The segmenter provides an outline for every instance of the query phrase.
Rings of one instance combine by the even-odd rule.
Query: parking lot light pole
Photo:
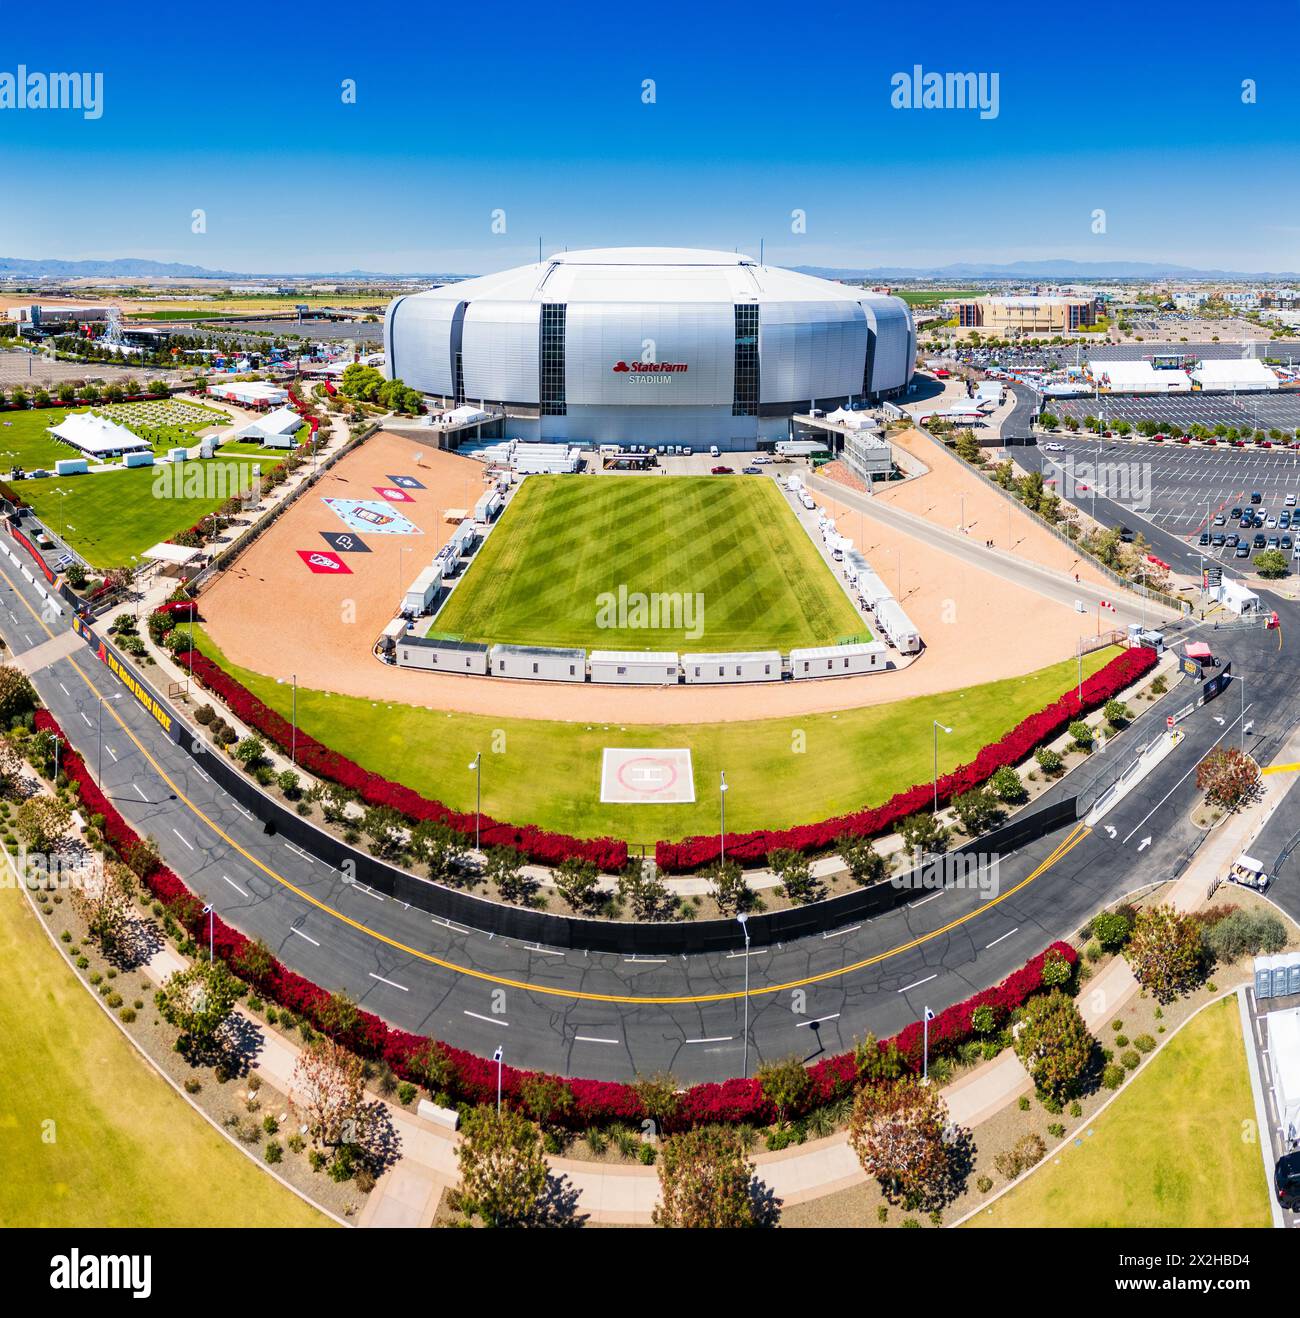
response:
[[[496,1112],[499,1117],[501,1109],[502,1087],[503,1047],[499,1044],[493,1055],[493,1059],[496,1064],[497,1070],[497,1079]]]
[[[481,771],[482,755],[481,751],[476,754],[475,760],[468,766],[469,770],[476,773],[476,825],[475,836],[476,840],[475,847],[476,852],[481,851],[480,841],[481,835]]]
[[[923,1011],[923,1073],[921,1082],[923,1086],[928,1085],[928,1024],[934,1018],[935,1014],[927,1005]]]
[[[936,816],[938,812],[937,771],[937,733],[941,729],[947,734],[951,734],[954,728],[943,725],[938,720],[932,720],[933,724],[933,774],[934,796],[934,808],[933,812]]]
[[[203,914],[208,915],[209,931],[209,961],[211,966],[214,959],[214,937],[213,933],[214,907],[212,904],[204,905]]]
[[[720,771],[720,832],[719,836],[720,846],[720,863],[725,863],[725,795],[728,789],[724,771]]]

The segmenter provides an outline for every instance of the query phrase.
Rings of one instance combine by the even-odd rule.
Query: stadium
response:
[[[510,438],[577,443],[673,443],[736,450],[788,436],[795,413],[897,396],[907,388],[915,355],[915,329],[904,301],[776,267],[733,253],[667,248],[616,248],[560,253],[541,262],[395,299],[386,312],[384,331],[388,374],[446,404],[476,403],[505,412]]]

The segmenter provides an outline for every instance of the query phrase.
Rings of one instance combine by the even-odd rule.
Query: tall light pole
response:
[[[720,832],[719,836],[720,846],[720,863],[725,862],[725,795],[728,789],[724,771],[720,771],[719,803],[720,807]]]
[[[744,1023],[743,1046],[744,1050],[742,1075],[748,1079],[749,1023],[749,957],[750,939],[747,928],[748,914],[743,912],[736,915],[737,921],[741,926],[744,937],[745,951],[745,960],[744,977],[745,981],[744,1000]]]
[[[296,766],[296,708],[297,686],[296,672],[291,675],[292,689],[291,749],[291,763]],[[285,679],[277,679],[277,683],[282,685]]]
[[[503,1046],[498,1045],[493,1055],[493,1059],[497,1067],[497,1083],[496,1110],[499,1117],[501,1109],[502,1085]]]
[[[923,1068],[922,1085],[928,1085],[928,1024],[934,1018],[935,1014],[927,1005],[923,1012]]]
[[[1234,679],[1241,684],[1241,713],[1240,718],[1239,741],[1240,750],[1244,753],[1245,719],[1245,705],[1244,692],[1245,680],[1238,675],[1234,674]]]
[[[208,915],[209,929],[209,961],[211,966],[214,959],[214,938],[213,933],[214,907],[211,903],[203,907],[203,914]]]
[[[476,841],[475,850],[480,852],[481,824],[481,771],[482,755],[481,751],[476,754],[475,760],[468,766],[469,770],[476,773],[476,828],[475,835]]]
[[[937,735],[940,728],[947,734],[953,733],[953,728],[943,725],[938,720],[932,720],[933,726],[932,734],[933,738],[933,773],[934,795],[934,807],[933,812],[936,816],[938,812],[937,771]]]

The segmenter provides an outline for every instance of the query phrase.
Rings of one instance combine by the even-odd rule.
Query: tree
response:
[[[554,881],[557,891],[575,912],[589,911],[598,903],[600,895],[598,887],[599,872],[595,864],[581,857],[568,856],[554,870]]]
[[[129,871],[119,864],[109,863],[87,883],[76,883],[68,893],[73,908],[85,923],[89,934],[99,945],[105,956],[112,958],[120,952],[133,923],[133,882]]]
[[[463,870],[466,851],[464,839],[443,820],[420,820],[410,834],[409,849],[413,857],[426,865],[430,878],[444,882],[460,875]]]
[[[802,853],[788,849],[779,849],[768,853],[767,860],[769,866],[779,879],[787,897],[796,904],[804,904],[818,899],[824,894],[825,884],[812,873],[810,861]]]
[[[1091,726],[1083,719],[1072,721],[1068,729],[1075,747],[1084,751],[1090,750],[1094,741],[1094,732]]]
[[[504,1108],[500,1113],[488,1105],[472,1108],[463,1123],[457,1154],[461,1177],[460,1202],[465,1213],[479,1216],[487,1226],[524,1225],[540,1217],[549,1175],[538,1127],[521,1114]]]
[[[536,881],[524,872],[519,853],[510,847],[493,847],[486,852],[486,875],[494,883],[501,898],[508,902],[525,903],[536,889]]]
[[[1167,1003],[1193,988],[1200,977],[1202,966],[1201,940],[1198,926],[1191,918],[1164,904],[1142,910],[1137,917],[1125,950],[1125,956],[1139,983],[1161,1003]]]
[[[1129,708],[1124,701],[1113,698],[1108,700],[1104,708],[1104,716],[1109,723],[1117,727],[1129,722],[1132,716]]]
[[[360,1018],[358,1006],[345,992],[336,991],[316,1007],[315,1014],[317,1023],[322,1032],[334,1039],[339,1040],[345,1039],[358,1025]]]
[[[653,1214],[655,1226],[683,1228],[747,1228],[758,1224],[752,1187],[754,1169],[736,1130],[715,1126],[696,1128],[664,1139],[657,1164],[660,1184],[660,1201]]]
[[[855,1070],[859,1080],[865,1082],[894,1082],[903,1076],[906,1066],[896,1043],[892,1038],[883,1047],[870,1031],[863,1039],[855,1044],[854,1052]]]
[[[319,1036],[300,1053],[294,1072],[294,1089],[313,1143],[331,1147],[343,1144],[358,1144],[366,1112],[365,1076],[364,1065],[358,1057],[332,1039]]]
[[[223,961],[196,960],[188,967],[170,975],[156,997],[162,1017],[180,1031],[177,1049],[193,1057],[204,1054],[214,1045],[236,1001],[238,985]]]
[[[1288,566],[1287,556],[1280,549],[1267,549],[1255,555],[1253,561],[1256,569],[1260,576],[1267,579],[1280,578],[1286,574]]]
[[[365,809],[361,824],[361,832],[370,839],[369,849],[372,855],[382,859],[400,859],[406,850],[406,821],[399,811],[389,806],[375,806]]]
[[[870,839],[858,835],[844,834],[837,839],[835,845],[855,882],[864,886],[881,880],[887,872],[888,864],[886,858],[879,853]]]
[[[1044,430],[1053,431],[1059,426],[1059,419],[1055,414],[1048,412],[1042,412],[1039,417],[1039,424]]]
[[[784,1059],[760,1065],[757,1076],[762,1094],[774,1108],[779,1122],[784,1124],[801,1109],[812,1089],[812,1077],[798,1056],[792,1055]]]
[[[675,896],[654,870],[653,865],[631,857],[617,879],[619,898],[628,903],[637,919],[651,921],[669,918],[677,908],[677,900]]]
[[[543,1127],[558,1124],[574,1109],[574,1095],[568,1084],[559,1078],[543,1073],[527,1073],[521,1080],[519,1092],[521,1101],[527,1114]]]
[[[17,668],[0,665],[0,730],[7,730],[36,708],[37,700],[35,691],[27,677]]]
[[[63,801],[48,796],[34,796],[23,802],[16,810],[14,822],[16,832],[29,851],[44,853],[50,852],[63,836],[70,820],[70,810]]]
[[[973,837],[991,827],[1002,815],[1000,804],[991,792],[977,788],[953,797],[952,807],[965,833]]]
[[[752,893],[743,875],[741,868],[735,861],[719,860],[704,871],[704,876],[711,884],[715,901],[723,915],[734,914],[748,906],[752,898]]]
[[[1220,746],[1205,756],[1196,768],[1196,787],[1205,794],[1208,801],[1227,810],[1234,810],[1254,792],[1260,777],[1260,770],[1255,761],[1241,749],[1229,746]]]
[[[12,800],[20,787],[23,763],[22,757],[12,740],[0,735],[0,798]]]
[[[1073,1000],[1059,991],[1030,998],[1014,1031],[1015,1049],[1040,1094],[1060,1101],[1075,1096],[1088,1066],[1095,1042]]]
[[[263,983],[275,967],[275,958],[269,947],[261,940],[246,942],[243,946],[232,958],[231,963],[235,973],[243,979],[254,984]]]
[[[989,780],[988,787],[999,801],[1011,804],[1022,802],[1026,797],[1027,791],[1017,771],[1010,766],[1002,766],[993,773]]]
[[[251,771],[261,764],[266,757],[265,745],[260,739],[254,736],[247,736],[239,742],[234,752],[235,757],[243,763],[247,769]],[[181,633],[183,640],[185,634]]]
[[[937,854],[945,851],[949,838],[949,830],[940,824],[936,816],[926,811],[922,811],[905,818],[899,826],[899,833],[909,851],[919,851],[924,854]]]
[[[945,1134],[948,1108],[936,1085],[921,1086],[913,1076],[893,1083],[864,1085],[855,1099],[849,1121],[849,1141],[865,1172],[878,1181],[887,1197],[917,1208],[943,1203],[949,1189],[950,1171]]]

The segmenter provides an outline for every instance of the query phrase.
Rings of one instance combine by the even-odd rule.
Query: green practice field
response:
[[[132,558],[159,541],[188,528],[240,491],[241,483],[249,481],[257,460],[245,456],[228,460],[219,458],[183,463],[170,474],[166,465],[21,482],[21,496],[30,504],[41,521],[76,550],[93,567],[101,569],[131,565]],[[177,483],[165,487],[167,497],[160,497],[157,483],[167,472]],[[205,493],[198,497],[187,497],[188,490],[199,488],[198,477]],[[197,480],[193,486],[187,482],[191,473]]]
[[[582,479],[532,475],[523,485],[433,624],[432,634],[476,641],[583,647],[614,650],[737,651],[837,643],[848,638],[869,639],[868,630],[771,480],[757,478],[619,476]],[[652,608],[655,595],[677,601],[675,607]],[[637,617],[638,596],[648,615]]]
[[[939,739],[939,772],[971,760],[981,747],[1059,696],[1077,680],[1075,659],[1027,675],[947,693],[835,713],[745,722],[646,726],[586,724],[460,714],[298,688],[299,727],[360,764],[462,811],[475,809],[475,778],[465,767],[483,750],[483,809],[498,819],[535,824],[583,836],[609,835],[641,843],[711,832],[718,827],[717,773],[727,772],[727,825],[738,831],[808,823],[884,801],[896,791],[932,778],[932,718],[955,729]],[[605,747],[671,747],[691,749],[697,800],[692,804],[604,804],[599,800],[601,756]],[[230,663],[198,626],[195,643],[287,719],[292,713],[292,688]],[[1110,648],[1085,657],[1085,673],[1096,671],[1119,652]]]
[[[994,1227],[1135,1227],[1148,1228],[1269,1227],[1269,1187],[1258,1144],[1243,1133],[1256,1120],[1236,1001],[1231,997],[1204,1010],[1128,1082],[1113,1105],[1095,1120],[1081,1146],[1069,1145],[1057,1161],[1045,1162],[1021,1184],[973,1219],[968,1225]]]
[[[286,1227],[331,1225],[328,1220],[266,1175],[205,1122],[151,1070],[101,1012],[46,937],[19,890],[0,884],[0,961],[17,979],[0,999],[0,1227]]]

